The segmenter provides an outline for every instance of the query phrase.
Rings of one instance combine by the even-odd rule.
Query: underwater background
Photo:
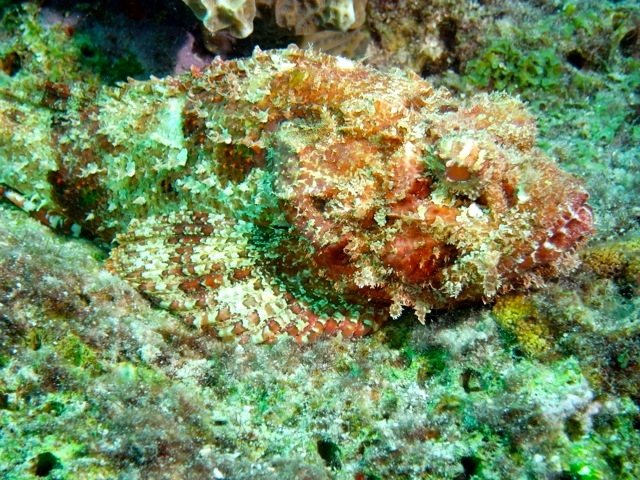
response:
[[[125,0],[110,2],[39,1],[0,1],[0,97],[37,103],[44,93],[53,110],[65,94],[64,86],[82,82],[90,88],[112,88],[130,78],[145,81],[204,67],[217,55],[227,59],[250,55],[254,47],[279,48],[294,43],[361,60],[380,69],[402,68],[464,97],[480,92],[504,91],[525,101],[539,123],[538,145],[567,171],[583,178],[596,221],[596,232],[580,251],[581,265],[574,271],[532,291],[501,294],[494,302],[429,313],[423,326],[408,308],[399,319],[387,321],[378,332],[357,340],[324,339],[301,346],[285,336],[269,346],[218,341],[151,304],[131,286],[105,269],[108,250],[94,242],[54,232],[7,202],[0,203],[0,477],[10,479],[138,478],[447,479],[451,478],[640,479],[640,6],[637,1],[378,0],[305,3],[301,1],[214,2]],[[0,126],[2,148],[11,149],[11,141]]]

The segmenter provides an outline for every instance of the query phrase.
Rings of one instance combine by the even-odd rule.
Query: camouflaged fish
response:
[[[520,101],[503,94],[479,95],[463,101],[407,72],[382,73],[352,61],[290,47],[281,51],[255,51],[251,58],[229,61],[215,60],[208,68],[190,74],[94,90],[78,85],[46,84],[41,101],[29,105],[4,94],[0,98],[0,193],[49,225],[87,232],[115,245],[107,266],[158,304],[215,336],[257,342],[270,341],[285,333],[304,343],[320,335],[360,336],[378,328],[389,316],[397,317],[405,306],[413,307],[422,321],[428,311],[489,300],[499,293],[537,285],[575,265],[575,250],[592,231],[593,218],[582,183],[562,170],[535,146],[535,120]]]

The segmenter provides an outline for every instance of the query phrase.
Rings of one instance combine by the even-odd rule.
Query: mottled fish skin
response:
[[[0,100],[0,194],[49,224],[84,231],[116,245],[107,266],[154,301],[212,334],[245,342],[265,342],[287,333],[303,343],[321,335],[359,336],[378,329],[388,316],[398,317],[403,306],[414,307],[421,321],[430,309],[448,308],[489,299],[502,292],[539,285],[547,278],[567,271],[576,265],[575,251],[593,231],[593,218],[582,183],[562,170],[535,146],[535,120],[520,101],[502,94],[479,95],[463,101],[407,72],[382,73],[352,61],[291,47],[280,51],[255,51],[251,58],[229,61],[215,60],[210,67],[184,76],[128,83],[115,88],[89,89],[81,85],[49,85],[40,104],[20,102],[5,93]]]

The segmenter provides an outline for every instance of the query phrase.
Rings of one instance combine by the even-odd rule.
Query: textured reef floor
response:
[[[286,337],[271,345],[237,345],[213,339],[157,308],[104,267],[106,252],[89,241],[58,235],[8,204],[0,204],[0,476],[7,479],[52,478],[278,478],[339,479],[488,478],[640,479],[640,204],[640,126],[637,119],[640,102],[640,15],[631,3],[583,11],[570,1],[554,7],[546,1],[534,12],[518,2],[488,29],[488,13],[476,16],[448,7],[447,2],[424,2],[447,27],[456,20],[460,37],[473,38],[474,55],[451,44],[451,64],[460,61],[457,73],[440,75],[439,82],[461,92],[494,87],[522,95],[539,115],[542,147],[559,160],[563,168],[585,177],[600,232],[582,252],[582,268],[531,293],[502,296],[494,303],[429,315],[422,326],[409,311],[374,334],[356,341],[326,340],[303,346]],[[68,47],[52,48],[66,33],[62,27],[39,31],[39,10],[26,2],[26,10],[5,7],[0,33],[2,69],[8,76],[17,68],[33,68],[29,54],[40,59],[41,75],[104,83],[104,73],[78,66],[57,71],[53,59],[69,55]],[[389,15],[388,2],[370,2],[369,17],[377,48],[391,51],[404,40],[381,28],[377,15]],[[553,51],[527,33],[532,26],[567,38]],[[141,65],[129,57],[120,64],[129,76]],[[508,46],[492,36],[507,29],[512,37]],[[399,33],[419,27],[401,23]],[[590,31],[589,45],[579,42]],[[426,76],[423,63],[414,61]],[[21,64],[10,53],[18,52]]]

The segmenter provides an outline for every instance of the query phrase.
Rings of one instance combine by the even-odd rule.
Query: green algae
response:
[[[467,78],[475,85],[480,87],[506,91],[513,94],[533,89],[548,91],[558,88],[562,80],[561,59],[554,48],[549,47],[532,51],[528,47],[519,48],[514,45],[513,39],[507,38],[499,38],[484,49],[477,58],[470,61],[467,65]]]

